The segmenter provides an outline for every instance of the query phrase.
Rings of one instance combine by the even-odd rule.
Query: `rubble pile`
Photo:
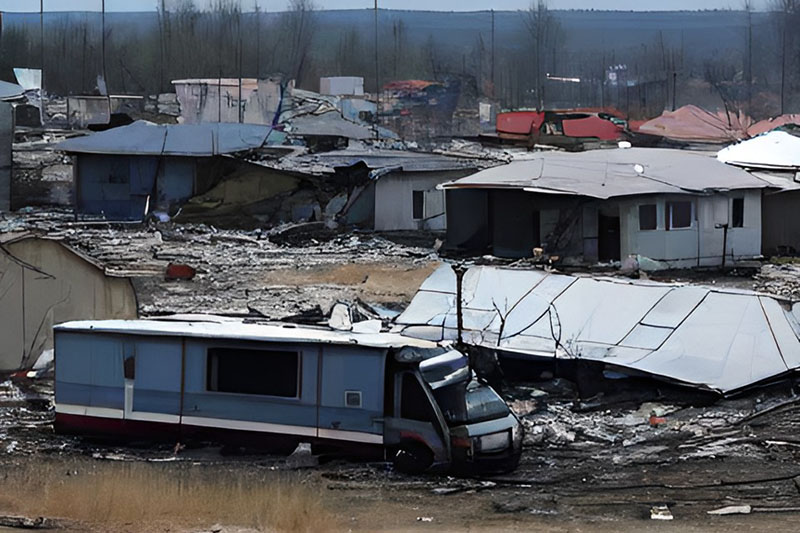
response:
[[[137,294],[140,316],[153,316],[177,313],[208,313],[283,319],[312,311],[322,319],[336,301],[361,299],[374,303],[405,305],[436,263],[437,258],[433,249],[395,243],[375,234],[338,234],[325,241],[315,240],[312,233],[300,246],[279,245],[271,241],[269,232],[259,229],[253,231],[221,230],[212,226],[164,223],[136,224],[110,223],[98,220],[76,221],[69,211],[27,209],[0,220],[0,231],[32,231],[60,240],[101,263],[110,275],[131,277]],[[164,279],[169,264],[190,266],[197,274],[190,281]]]
[[[759,273],[755,276],[754,289],[765,293],[774,294],[788,298],[794,301],[800,300],[800,264],[793,263],[777,264],[770,263],[762,266]]]
[[[748,421],[775,410],[796,404],[796,397],[783,391],[764,391],[740,398],[712,400],[711,396],[699,402],[689,402],[690,395],[673,394],[659,400],[655,389],[631,395],[617,394],[609,398],[598,397],[584,402],[578,398],[571,383],[558,378],[541,384],[518,384],[504,394],[511,408],[520,418],[525,428],[524,445],[539,454],[568,450],[583,454],[590,454],[595,460],[608,461],[612,466],[658,462],[670,462],[709,457],[749,457],[776,443],[767,435],[756,437]]]

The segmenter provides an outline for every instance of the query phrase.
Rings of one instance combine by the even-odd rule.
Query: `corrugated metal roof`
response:
[[[69,139],[55,145],[55,149],[66,152],[79,153],[130,155],[212,156],[237,152],[258,148],[266,142],[271,130],[270,126],[230,123],[217,123],[162,125],[153,124],[145,121],[138,121],[129,125],[111,129],[83,137]]]
[[[389,333],[366,334],[284,325],[245,323],[241,321],[179,321],[138,319],[140,320],[124,320],[74,321],[61,324],[53,328],[58,331],[114,333],[136,335],[175,336],[273,342],[314,343],[352,345],[379,348],[392,348],[408,346],[423,348],[435,347],[436,343]]]
[[[473,266],[463,277],[463,337],[465,343],[497,350],[543,357],[597,361],[723,392],[734,391],[800,369],[800,304],[793,305],[769,295],[752,292],[687,285],[561,275],[535,270],[521,270]],[[396,320],[403,334],[438,341],[457,338],[456,297],[456,278],[451,266],[445,265],[435,271],[423,284],[409,306]]]
[[[9,100],[18,98],[22,96],[24,92],[23,88],[19,85],[13,83],[7,82],[0,80],[0,100]]]
[[[575,153],[559,152],[538,152],[532,159],[514,162],[484,170],[456,181],[443,184],[442,189],[475,188],[525,189],[535,192],[589,196],[600,199],[654,193],[703,193],[717,190],[756,189],[768,187],[768,183],[742,170],[720,163],[710,156],[678,150],[646,148],[619,148]]]

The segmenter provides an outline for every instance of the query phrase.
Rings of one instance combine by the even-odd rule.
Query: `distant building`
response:
[[[336,96],[364,96],[364,81],[363,77],[347,76],[340,76],[338,77],[324,77],[320,78],[320,94]]]
[[[663,267],[720,266],[724,253],[726,265],[758,257],[761,252],[761,195],[770,184],[741,170],[719,163],[709,156],[674,150],[634,148],[620,148],[577,153],[541,152],[532,159],[492,168],[444,185],[447,205],[447,245],[449,249],[476,255],[490,253],[500,257],[519,258],[532,256],[537,247],[568,262],[581,263],[612,262],[634,255],[660,262]]]

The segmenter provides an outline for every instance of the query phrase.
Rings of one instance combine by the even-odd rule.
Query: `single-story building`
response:
[[[768,132],[747,140],[729,146],[719,151],[716,158],[720,161],[747,170],[753,175],[770,183],[774,188],[766,192],[762,199],[762,251],[764,255],[797,255],[800,251],[800,181],[800,138],[785,131],[777,131]]]
[[[576,153],[540,152],[530,159],[488,169],[441,186],[446,192],[448,249],[469,254],[491,253],[500,257],[519,258],[532,256],[535,247],[574,263],[614,262],[634,255],[660,262],[660,266],[678,268],[720,265],[724,260],[727,265],[761,255],[761,192],[771,184],[740,169],[722,164],[707,155],[677,150],[638,148],[617,148]]]
[[[220,168],[230,159],[222,156],[256,149],[265,144],[272,130],[267,126],[222,123],[181,125],[158,125],[138,120],[132,124],[83,137],[69,139],[58,144],[54,147],[73,156],[74,189],[76,213],[100,215],[116,220],[141,220],[155,209],[167,211],[213,186],[221,177]]]
[[[10,372],[30,368],[44,351],[53,350],[53,326],[64,321],[83,319],[126,319],[137,318],[137,300],[130,278],[109,276],[101,264],[61,242],[25,233],[0,233],[0,347],[0,372]]]
[[[395,150],[364,150],[348,149],[315,154],[286,160],[285,166],[297,165],[309,169],[325,169],[333,173],[332,180],[348,189],[349,193],[343,216],[347,224],[382,231],[416,230],[429,231],[443,231],[447,228],[444,204],[444,192],[437,188],[440,184],[470,175],[484,165],[479,160],[435,154]]]

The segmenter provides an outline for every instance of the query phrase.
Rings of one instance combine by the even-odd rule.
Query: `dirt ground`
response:
[[[560,378],[510,385],[502,393],[526,426],[524,453],[519,469],[509,474],[472,478],[441,476],[407,476],[394,471],[389,463],[352,461],[301,454],[287,457],[214,447],[193,447],[177,451],[170,445],[129,446],[109,445],[52,434],[51,382],[16,378],[0,386],[0,514],[48,517],[67,531],[214,531],[234,532],[245,531],[601,531],[795,531],[800,511],[800,403],[788,382],[732,399],[718,399],[645,381],[626,383],[587,401],[579,399],[571,382]],[[286,494],[281,513],[265,508],[257,525],[253,509],[277,494]],[[720,516],[706,514],[715,509],[749,504],[751,513]],[[666,505],[673,518],[670,522],[650,519],[651,508]],[[105,503],[100,494],[118,494],[119,503]],[[139,495],[153,490],[158,505]],[[248,482],[266,495],[249,493]]]
[[[0,516],[44,517],[68,531],[183,532],[218,531],[532,531],[796,531],[800,510],[800,406],[792,383],[782,383],[732,399],[721,399],[644,380],[610,380],[600,395],[581,399],[570,381],[544,373],[538,381],[508,384],[502,393],[526,426],[522,463],[513,474],[475,479],[440,476],[411,477],[394,472],[389,463],[350,462],[322,457],[286,457],[207,447],[175,450],[174,445],[137,447],[104,445],[52,433],[52,383],[48,379],[0,378]],[[293,246],[274,243],[267,232],[226,231],[203,225],[141,224],[129,225],[75,220],[68,211],[31,209],[0,220],[0,231],[37,231],[66,242],[103,263],[109,272],[133,277],[142,316],[172,313],[222,313],[280,319],[300,315],[322,321],[335,301],[360,299],[385,310],[401,309],[440,260],[430,245],[373,234],[351,233]],[[762,266],[759,272],[731,276],[693,275],[690,281],[757,289],[783,295],[797,295],[800,270],[793,264]],[[187,263],[198,270],[192,281],[165,281],[163,272],[169,263]],[[750,505],[750,514],[708,515],[708,511],[734,505]],[[667,505],[672,521],[651,520],[652,508]]]

